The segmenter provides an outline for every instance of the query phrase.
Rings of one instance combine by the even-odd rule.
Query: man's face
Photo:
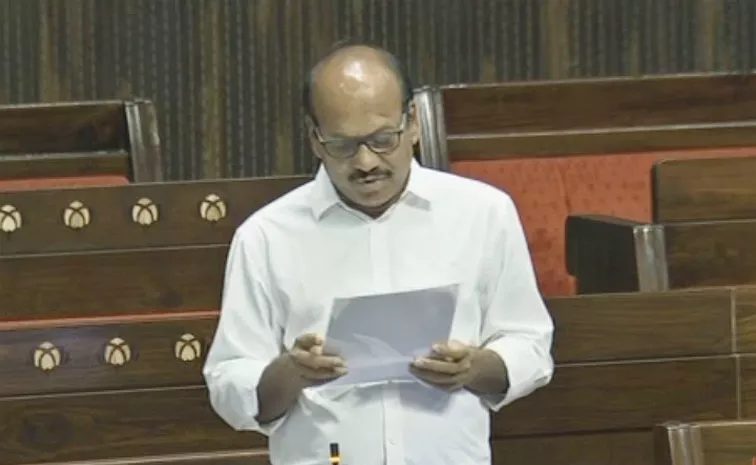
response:
[[[369,213],[390,205],[399,197],[407,181],[413,156],[413,145],[418,142],[419,132],[413,105],[405,111],[400,95],[387,95],[383,98],[351,99],[343,105],[331,104],[318,114],[318,127],[310,126],[310,140],[315,154],[321,159],[330,178],[341,195],[355,207]]]

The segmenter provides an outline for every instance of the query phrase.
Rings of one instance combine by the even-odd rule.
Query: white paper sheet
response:
[[[457,299],[458,286],[454,284],[435,288],[398,293],[375,295],[335,300],[325,340],[325,351],[339,355],[345,359],[349,373],[323,386],[366,384],[389,382],[409,382],[418,380],[408,371],[411,361],[417,357],[429,354],[433,344],[447,341],[450,335]]]

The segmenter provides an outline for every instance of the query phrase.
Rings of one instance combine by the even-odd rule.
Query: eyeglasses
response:
[[[363,137],[355,138],[343,138],[325,139],[317,126],[313,129],[314,133],[320,143],[331,157],[341,159],[347,159],[356,155],[361,145],[365,145],[368,149],[377,154],[385,154],[391,152],[397,148],[401,140],[401,136],[405,130],[408,118],[407,117],[407,112],[403,113],[401,123],[396,129],[384,130]]]

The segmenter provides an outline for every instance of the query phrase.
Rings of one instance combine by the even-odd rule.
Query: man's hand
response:
[[[317,384],[343,376],[347,372],[344,360],[340,357],[323,353],[323,339],[319,336],[309,333],[298,338],[295,342],[293,347],[286,355],[291,364],[291,367],[302,380],[305,387]]]
[[[498,394],[505,393],[509,387],[508,373],[503,360],[494,352],[490,350],[469,346],[456,341],[434,345],[429,356],[420,358],[414,361],[410,368],[411,372],[423,381],[446,391],[454,391],[464,388],[476,394]]]
[[[475,376],[474,358],[479,349],[455,341],[451,341],[447,343],[435,344],[430,355],[416,359],[409,368],[413,374],[423,381],[446,391],[454,391],[468,386]]]

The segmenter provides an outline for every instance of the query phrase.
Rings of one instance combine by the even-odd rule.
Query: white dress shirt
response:
[[[329,443],[338,442],[344,465],[490,465],[490,413],[550,382],[553,371],[551,352],[553,325],[537,287],[525,237],[513,202],[504,192],[480,182],[413,164],[408,185],[400,200],[377,220],[343,205],[322,166],[314,180],[279,198],[251,215],[236,231],[228,257],[219,325],[203,371],[214,410],[234,429],[257,431],[269,436],[270,461],[274,465],[322,465],[329,463]],[[259,410],[256,389],[266,366],[308,331],[325,335],[331,302],[335,298],[427,288],[454,283],[461,285],[450,338],[495,351],[507,365],[510,387],[506,394],[480,398],[464,389],[451,394],[418,383],[305,389],[294,407],[282,418],[262,426],[255,419]]]

